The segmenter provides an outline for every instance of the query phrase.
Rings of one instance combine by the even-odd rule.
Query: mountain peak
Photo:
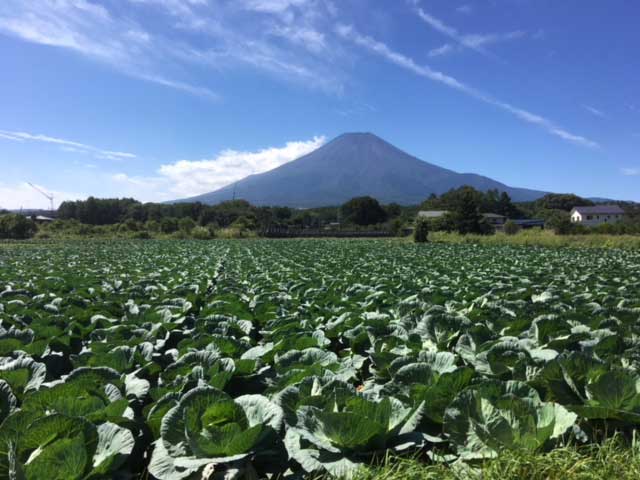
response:
[[[371,132],[350,132],[339,136],[307,155],[264,173],[250,176],[214,192],[183,200],[214,204],[234,198],[242,198],[255,205],[272,205],[296,207],[312,207],[338,205],[353,197],[369,195],[384,203],[397,203],[407,205],[419,204],[432,193],[441,194],[453,188],[468,185],[482,191],[493,189],[507,192],[516,201],[532,200],[543,196],[544,192],[512,188],[489,178],[473,174],[462,174],[423,161],[401,150]]]
[[[376,135],[370,132],[348,132],[343,134],[342,134],[335,138],[329,143],[338,142],[350,141],[351,142],[360,142],[364,143],[369,142],[386,142]]]
[[[377,139],[381,139],[378,136],[370,132],[345,132],[334,139],[337,140],[343,138],[360,138]]]

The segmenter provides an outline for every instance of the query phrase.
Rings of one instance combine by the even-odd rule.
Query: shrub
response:
[[[160,226],[162,233],[169,234],[177,231],[178,229],[178,221],[176,218],[172,217],[166,217],[162,219]]]
[[[191,230],[191,235],[194,239],[201,240],[207,240],[211,238],[212,238],[211,232],[208,228],[200,226],[197,226]]]
[[[151,234],[148,231],[144,230],[140,230],[142,231],[135,232],[132,237],[132,238],[137,239],[150,239],[152,238]]]
[[[188,233],[190,232],[195,228],[196,224],[194,220],[192,218],[188,217],[184,217],[179,220],[179,229],[183,231]]]
[[[572,224],[568,214],[555,213],[547,220],[546,224],[546,228],[553,230],[556,234],[561,235],[567,235],[573,232],[575,226]]]
[[[428,221],[419,217],[416,221],[414,233],[414,241],[417,243],[424,243],[428,241],[429,227]]]
[[[125,230],[132,231],[138,231],[142,229],[142,225],[141,222],[139,222],[131,218],[128,219],[124,221],[121,225],[121,229],[123,226]]]
[[[208,223],[205,227],[209,232],[210,238],[212,238],[216,237],[216,232],[219,228],[219,226],[215,223]]]
[[[514,235],[518,233],[520,229],[520,227],[514,222],[510,220],[508,220],[504,225],[504,233],[507,235]]]
[[[392,234],[397,237],[399,236],[403,236],[403,223],[401,219],[399,218],[395,218],[389,223],[388,227],[387,227]]]
[[[145,229],[149,231],[155,232],[159,232],[160,230],[160,224],[155,220],[148,220],[145,224]]]
[[[4,215],[0,217],[0,238],[13,239],[26,239],[31,238],[37,233],[37,225],[30,219],[21,215],[15,214],[10,214],[8,215]]]

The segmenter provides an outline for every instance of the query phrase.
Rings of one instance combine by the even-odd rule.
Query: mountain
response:
[[[412,156],[370,133],[348,133],[340,136],[307,155],[267,172],[250,176],[213,192],[181,200],[175,202],[198,202],[213,204],[230,200],[234,197],[244,199],[255,205],[273,205],[305,208],[341,204],[353,197],[369,195],[386,204],[394,202],[404,205],[419,204],[432,193],[441,194],[453,188],[468,185],[483,191],[494,189],[507,192],[514,201],[531,201],[543,196],[546,192],[510,187],[487,177],[470,173],[459,173],[426,162]]]

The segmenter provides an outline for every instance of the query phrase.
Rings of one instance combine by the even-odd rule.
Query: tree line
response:
[[[421,231],[436,230],[462,233],[489,234],[494,230],[482,214],[493,213],[512,219],[541,218],[558,233],[588,233],[585,229],[571,224],[568,213],[573,207],[594,205],[593,201],[571,194],[549,194],[533,202],[514,203],[506,192],[495,190],[481,192],[467,185],[438,195],[431,195],[418,206],[403,206],[393,203],[385,205],[368,196],[353,198],[338,206],[303,209],[274,206],[257,207],[244,200],[227,201],[216,205],[207,205],[200,203],[179,203],[175,204],[143,203],[131,198],[113,199],[101,199],[90,196],[87,200],[62,202],[57,213],[58,221],[40,227],[42,235],[59,236],[63,234],[86,236],[97,235],[116,235],[142,238],[164,236],[207,238],[223,235],[239,236],[256,235],[272,227],[294,229],[340,228],[385,230],[399,235],[413,225],[419,210],[446,210],[449,214],[428,221]],[[20,215],[4,214],[0,213],[0,238],[29,238],[39,229],[34,222]],[[588,230],[608,233],[640,233],[640,208],[637,204],[618,202],[628,213],[625,224],[604,226]],[[514,225],[507,224],[507,232]]]

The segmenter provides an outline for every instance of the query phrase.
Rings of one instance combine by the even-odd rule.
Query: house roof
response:
[[[517,225],[522,226],[542,226],[546,225],[544,219],[513,219],[515,220],[510,220]]]
[[[483,213],[482,216],[486,218],[506,218],[505,216],[493,213]]]
[[[625,213],[623,209],[617,205],[598,205],[593,207],[589,206],[579,206],[574,208],[571,213],[577,212],[583,215],[586,214],[623,214]]]
[[[448,213],[448,211],[444,210],[431,210],[429,211],[419,211],[418,216],[426,218],[436,218],[441,217]]]

